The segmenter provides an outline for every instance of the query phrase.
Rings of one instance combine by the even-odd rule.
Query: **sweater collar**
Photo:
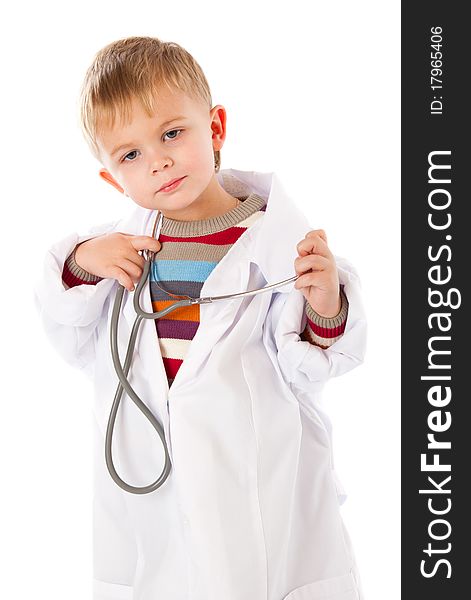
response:
[[[253,193],[246,196],[235,196],[244,201],[237,206],[221,215],[199,220],[187,221],[183,221],[171,219],[164,216],[160,233],[168,236],[177,237],[193,237],[204,236],[219,232],[235,226],[263,208],[266,202],[263,198]]]

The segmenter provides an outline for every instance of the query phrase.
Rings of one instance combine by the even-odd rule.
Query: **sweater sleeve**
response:
[[[307,341],[323,349],[327,349],[335,342],[341,338],[345,330],[348,312],[348,300],[343,290],[342,285],[340,290],[341,300],[341,308],[339,312],[335,317],[329,318],[322,317],[312,309],[308,302],[305,302],[306,326],[300,337],[303,341]]]
[[[84,284],[89,285],[95,285],[103,279],[103,278],[94,275],[81,268],[75,261],[75,254],[77,249],[80,244],[78,244],[70,255],[69,255],[64,264],[62,275],[62,281],[66,289],[69,289],[76,286]]]

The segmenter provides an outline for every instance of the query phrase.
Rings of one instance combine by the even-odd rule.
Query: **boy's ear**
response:
[[[110,184],[117,189],[120,193],[124,193],[124,190],[108,171],[109,170],[102,168],[104,169],[100,169],[99,174],[101,178]]]
[[[210,110],[211,126],[212,134],[213,150],[221,150],[225,140],[226,136],[226,111],[223,105],[216,105]]]

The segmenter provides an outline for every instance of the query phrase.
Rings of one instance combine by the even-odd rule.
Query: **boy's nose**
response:
[[[166,167],[170,166],[171,164],[171,159],[168,157],[156,157],[152,160],[151,167],[151,171],[153,175],[161,171]]]

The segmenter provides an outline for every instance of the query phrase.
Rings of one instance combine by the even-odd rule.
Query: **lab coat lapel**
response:
[[[305,216],[289,197],[277,175],[273,173],[267,173],[249,172],[230,169],[221,172],[220,182],[225,183],[225,187],[230,192],[232,186],[235,190],[244,185],[248,193],[254,192],[267,200],[267,207],[259,229],[255,227],[248,230],[246,241],[251,244],[247,251],[251,261],[258,266],[268,284],[287,279],[295,275],[294,261],[297,256],[296,246],[311,228]],[[287,293],[292,290],[294,283],[278,289],[279,293]],[[235,179],[236,183],[230,183]]]
[[[219,179],[224,188],[231,193],[245,189],[245,193],[254,192],[268,200],[265,215],[244,233],[215,267],[203,285],[200,293],[201,297],[216,296],[245,291],[290,278],[295,274],[294,261],[297,255],[296,245],[309,230],[309,225],[305,217],[289,199],[277,177],[273,175],[232,170],[221,171]],[[189,383],[202,366],[217,342],[226,332],[235,319],[243,299],[238,298],[206,304],[200,306],[200,325],[187,354],[172,385],[172,393],[182,385]],[[251,263],[255,264],[262,276],[256,284],[249,284],[251,273]],[[294,283],[276,289],[281,293],[289,293],[294,288]]]
[[[182,385],[188,385],[202,367],[218,340],[225,334],[235,318],[242,299],[228,299],[200,305],[200,323],[183,362],[172,384],[171,393],[175,393]],[[216,296],[239,292],[246,289],[250,271],[250,263],[247,252],[247,246],[235,244],[221,260],[211,273],[202,286],[200,293],[201,297]]]

